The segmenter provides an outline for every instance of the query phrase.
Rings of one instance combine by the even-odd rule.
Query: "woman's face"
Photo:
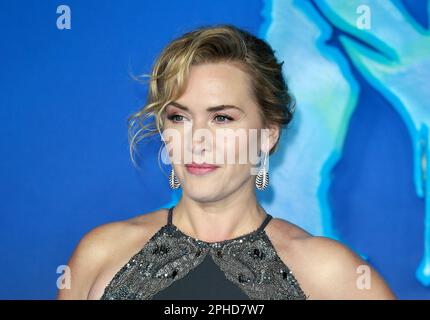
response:
[[[266,144],[262,145],[261,134],[263,125],[258,106],[252,94],[249,75],[231,63],[216,63],[191,66],[185,93],[165,108],[163,137],[170,159],[176,174],[180,181],[183,194],[201,203],[221,200],[237,190],[246,186],[253,188],[255,178],[251,171],[258,163],[259,150],[268,151],[274,145],[277,140],[279,132],[277,128],[271,127],[267,137]],[[195,169],[189,166],[193,162],[199,164],[213,164],[217,166],[214,170]]]

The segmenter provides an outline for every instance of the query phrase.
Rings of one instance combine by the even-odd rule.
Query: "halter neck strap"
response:
[[[263,230],[273,217],[268,213],[266,213],[266,216],[264,220],[258,228],[257,231]],[[169,208],[167,222],[168,225],[172,225],[172,220],[173,210],[175,206],[173,206]]]

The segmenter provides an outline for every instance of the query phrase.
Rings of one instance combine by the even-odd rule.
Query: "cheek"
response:
[[[260,147],[260,130],[258,129],[250,129],[250,133],[248,139],[249,143],[248,144],[248,159],[250,164],[254,165],[259,162],[259,157],[258,155]]]
[[[180,162],[182,158],[183,140],[184,141],[182,133],[180,131],[172,129],[169,129],[168,132],[163,132],[162,138],[163,138],[164,143],[166,152],[169,156],[170,158],[173,163],[180,163]]]
[[[226,135],[221,141],[223,144],[223,148],[220,144],[217,148],[217,156],[224,158],[224,164],[239,164],[241,165],[250,163],[250,153],[256,153],[257,147],[257,134],[255,129],[240,129],[240,131],[232,135]]]

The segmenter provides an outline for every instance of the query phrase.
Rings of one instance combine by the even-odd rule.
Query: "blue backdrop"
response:
[[[266,209],[274,215],[288,219],[313,233],[333,237],[348,245],[371,262],[384,277],[400,299],[430,298],[430,252],[430,220],[426,204],[426,161],[421,160],[428,154],[427,124],[430,113],[424,107],[430,97],[425,82],[430,75],[429,1],[348,1],[289,1],[264,0],[206,1],[140,1],[136,0],[50,1],[0,1],[0,118],[0,144],[2,155],[0,162],[0,299],[54,299],[56,294],[57,267],[66,264],[79,239],[95,226],[145,213],[174,203],[181,194],[170,190],[166,176],[157,165],[158,140],[144,147],[140,172],[134,168],[129,157],[126,118],[145,103],[146,88],[131,78],[130,74],[148,73],[155,58],[169,41],[197,26],[220,23],[232,23],[266,39],[274,48],[280,60],[284,60],[285,74],[297,99],[297,115],[290,133],[283,138],[284,152],[274,155],[272,162],[271,190],[259,193],[259,198]]]

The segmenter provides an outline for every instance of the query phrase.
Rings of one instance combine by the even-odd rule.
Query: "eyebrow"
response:
[[[234,105],[228,105],[222,104],[224,105],[221,105],[209,107],[206,110],[209,112],[213,112],[220,111],[226,109],[236,109],[242,112],[244,111],[240,108]],[[191,110],[187,107],[175,101],[172,101],[170,104],[176,107],[185,111],[189,111]]]

